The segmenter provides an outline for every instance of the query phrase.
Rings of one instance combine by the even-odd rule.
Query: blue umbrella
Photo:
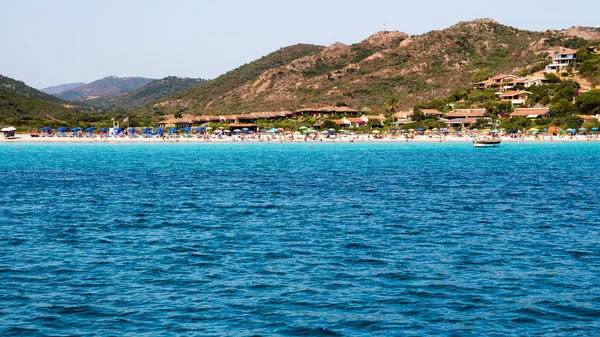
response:
[[[44,131],[49,131],[53,128],[49,127],[45,127],[40,130]]]
[[[598,131],[600,129],[598,127],[594,127],[590,130],[594,131]]]
[[[419,131],[423,131],[423,128],[418,128],[415,130]]]
[[[249,129],[245,127],[241,129],[243,130],[241,131],[249,131]]]
[[[108,130],[107,128],[100,128],[100,131],[105,132],[109,131]]]
[[[251,130],[247,132],[250,134],[253,134],[255,132]]]
[[[89,127],[84,130],[90,132],[95,130],[95,128],[93,127]]]
[[[72,132],[76,132],[81,130],[81,128],[77,127],[71,129]]]
[[[169,129],[171,130],[169,131],[174,132],[179,130],[175,127],[173,127]]]
[[[203,131],[206,129],[203,127],[198,127],[197,126],[196,131],[201,132],[199,131]]]
[[[67,131],[67,127],[64,126],[62,127],[57,128],[57,131],[63,132]]]
[[[121,128],[115,128],[114,131],[115,133],[119,133],[123,131]]]
[[[164,132],[163,128],[160,128],[160,127],[155,131],[159,134],[163,134]]]
[[[153,130],[149,127],[145,127],[141,129],[145,132]]]
[[[186,132],[192,131],[191,130],[191,128],[190,127],[186,127],[182,129]]]

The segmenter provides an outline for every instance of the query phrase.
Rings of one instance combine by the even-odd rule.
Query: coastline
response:
[[[98,137],[91,138],[81,137],[32,137],[28,134],[17,134],[15,139],[7,139],[0,136],[0,143],[75,143],[79,144],[84,143],[112,143],[116,144],[137,143],[227,143],[272,143],[276,142],[287,143],[402,143],[471,143],[473,138],[467,137],[458,137],[452,136],[438,137],[420,136],[407,140],[403,137],[375,139],[367,135],[363,135],[331,139],[322,137],[317,140],[305,140],[302,136],[292,140],[282,140],[278,136],[268,140],[263,136],[261,140],[257,138],[247,138],[243,140],[236,137],[212,138],[207,140],[200,138],[144,138],[140,137],[134,138],[125,137],[121,138],[117,138],[109,137],[105,139]],[[518,138],[504,137],[500,137],[503,143],[569,143],[598,142],[599,138],[588,138],[584,136],[564,137],[557,137],[543,136],[538,139],[531,137]]]

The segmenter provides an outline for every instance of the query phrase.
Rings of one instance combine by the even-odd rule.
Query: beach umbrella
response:
[[[239,129],[234,129],[233,132],[235,133],[239,133],[242,131]]]
[[[242,131],[248,131],[250,130],[246,127],[242,128]]]
[[[206,130],[213,130],[213,128],[209,126],[209,127],[206,128]]]
[[[196,130],[198,132],[204,131],[206,129],[203,127],[197,127]]]
[[[6,127],[1,129],[0,130],[2,132],[9,132],[14,131],[17,129],[14,127]]]
[[[331,128],[327,131],[334,133],[336,132],[336,130],[332,128]]]
[[[45,127],[40,130],[44,131],[49,131],[53,128],[49,127]]]
[[[217,128],[220,129],[222,130],[225,129],[223,126],[221,126]]]
[[[153,130],[149,127],[143,127],[142,130],[143,132],[147,132]]]
[[[160,127],[155,131],[159,134],[163,134],[164,132],[163,128],[160,128]]]
[[[508,133],[517,133],[517,130],[511,129],[512,130],[508,130]]]
[[[415,130],[419,131],[423,131],[423,128],[418,128]]]
[[[305,130],[309,128],[306,126],[302,126],[297,129],[299,130]]]
[[[128,128],[128,131],[132,133],[135,133],[135,129],[133,127],[129,127],[131,128]]]
[[[494,133],[499,133],[500,131],[496,129],[495,129],[490,132]]]
[[[587,129],[582,127],[583,128],[579,128],[579,131],[587,131]]]
[[[178,131],[178,128],[174,127],[171,127],[170,130],[172,132]]]
[[[313,129],[309,129],[308,132],[309,133],[317,133],[317,130]]]
[[[223,132],[227,133],[231,133],[231,131],[229,130],[223,130]]]
[[[248,131],[249,134],[253,134],[255,132],[251,130]]]
[[[192,130],[191,129],[190,127],[186,127],[182,129],[184,130],[183,131],[187,132],[186,133]]]
[[[414,129],[409,129],[409,132],[413,132],[416,130]]]
[[[378,130],[373,130],[372,133],[374,134],[378,134],[381,132]]]
[[[302,133],[298,131],[296,131],[292,133],[294,134],[292,135],[302,135]]]
[[[93,127],[89,127],[85,129],[85,131],[90,132],[95,130],[95,128]]]
[[[600,129],[598,127],[594,127],[590,130],[593,131],[597,131]]]
[[[105,132],[109,131],[108,130],[107,128],[100,128],[100,131]]]

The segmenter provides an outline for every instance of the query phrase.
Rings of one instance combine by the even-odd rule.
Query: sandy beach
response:
[[[424,135],[417,136],[413,139],[407,139],[403,137],[384,137],[376,140],[373,136],[363,135],[345,136],[334,138],[329,138],[321,137],[316,140],[309,139],[305,140],[303,136],[297,136],[291,140],[282,136],[268,137],[266,136],[242,139],[237,136],[232,137],[226,136],[221,138],[213,137],[206,139],[193,137],[189,138],[181,137],[176,138],[172,137],[171,138],[115,137],[101,138],[97,136],[93,138],[85,137],[33,137],[28,134],[17,134],[14,139],[10,139],[0,136],[0,143],[154,143],[230,143],[234,142],[245,143],[271,142],[292,143],[301,143],[305,142],[314,143],[318,142],[337,143],[363,143],[367,142],[378,143],[388,143],[392,142],[403,143],[472,143],[472,137],[459,137],[452,135],[446,136],[441,138],[437,136],[431,137]],[[598,142],[598,137],[575,136],[571,137],[567,136],[560,137],[556,136],[540,136],[538,140],[532,136],[520,138],[515,138],[504,136],[500,137],[503,143],[565,143]]]

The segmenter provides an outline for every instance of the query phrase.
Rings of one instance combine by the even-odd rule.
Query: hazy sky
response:
[[[304,0],[294,1],[256,0],[252,1],[232,0],[163,0],[0,0],[1,17],[0,22],[0,74],[17,79],[37,88],[75,82],[90,82],[110,75],[160,78],[171,75],[200,78],[214,78],[226,72],[285,46],[300,43],[329,45],[337,41],[348,44],[359,42],[386,26],[388,30],[398,30],[411,34],[421,34],[431,30],[444,29],[458,22],[487,17],[517,28],[532,30],[563,29],[572,26],[600,26],[600,1],[567,2],[554,0],[506,0],[500,1],[472,0],[424,0],[416,1],[372,0],[366,1],[344,0]],[[561,9],[570,4],[574,6],[568,10]]]

